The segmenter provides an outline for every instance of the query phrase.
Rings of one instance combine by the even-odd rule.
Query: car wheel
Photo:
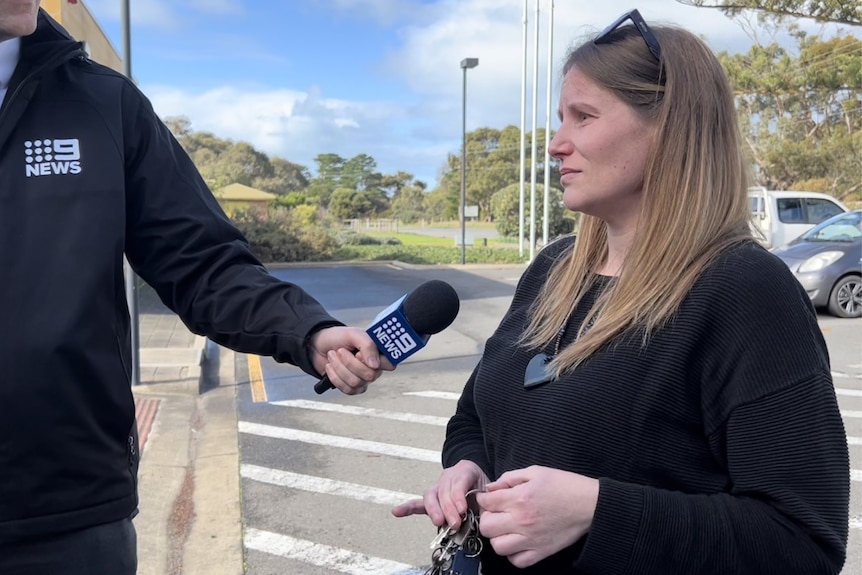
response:
[[[853,318],[862,317],[862,277],[856,276],[846,276],[837,282],[833,288],[829,299],[828,308],[831,314],[839,317],[848,318]]]

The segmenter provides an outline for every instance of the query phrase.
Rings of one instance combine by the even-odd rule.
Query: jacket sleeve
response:
[[[125,252],[132,268],[156,291],[164,303],[177,314],[192,331],[234,350],[274,357],[277,361],[295,364],[309,374],[317,375],[310,361],[306,348],[307,338],[318,329],[342,324],[330,316],[317,301],[297,285],[281,281],[269,274],[249,249],[246,240],[225,215],[190,159],[153,110],[148,100],[128,82],[123,89],[123,139],[125,163],[126,233]]]
[[[705,278],[709,316],[698,353],[691,359],[693,376],[700,387],[703,433],[715,460],[723,465],[730,480],[725,491],[714,494],[691,494],[602,479],[595,517],[577,568],[584,573],[606,574],[639,573],[644,575],[677,572],[722,575],[831,575],[839,573],[844,562],[848,532],[849,482],[849,456],[845,433],[830,373],[828,355],[810,300],[783,264],[768,254],[750,261],[731,262],[722,273]]]

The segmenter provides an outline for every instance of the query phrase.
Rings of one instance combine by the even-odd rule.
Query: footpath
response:
[[[139,294],[140,384],[133,387],[140,438],[141,460],[139,474],[139,514],[135,520],[138,538],[139,575],[242,575],[243,566],[236,402],[237,383],[234,372],[234,353],[191,333],[173,312],[161,303],[150,288],[143,286]]]

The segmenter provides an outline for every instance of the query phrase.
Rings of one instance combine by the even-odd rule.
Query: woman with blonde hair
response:
[[[677,27],[651,27],[633,10],[567,56],[560,96],[560,125],[548,152],[558,160],[566,207],[582,214],[579,236],[562,238],[543,249],[521,278],[510,306],[467,383],[446,432],[442,475],[422,498],[393,508],[396,517],[426,512],[435,525],[457,526],[467,509],[466,493],[478,487],[479,529],[486,542],[481,556],[483,575],[511,574],[838,574],[843,564],[848,531],[849,465],[846,438],[831,379],[827,349],[808,296],[783,263],[753,241],[749,225],[746,170],[730,86],[717,57],[694,35]]]

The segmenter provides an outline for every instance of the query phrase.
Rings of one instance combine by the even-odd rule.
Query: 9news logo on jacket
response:
[[[26,140],[24,144],[26,177],[57,175],[76,175],[82,173],[81,163],[80,144],[77,138],[70,139],[48,139]]]

